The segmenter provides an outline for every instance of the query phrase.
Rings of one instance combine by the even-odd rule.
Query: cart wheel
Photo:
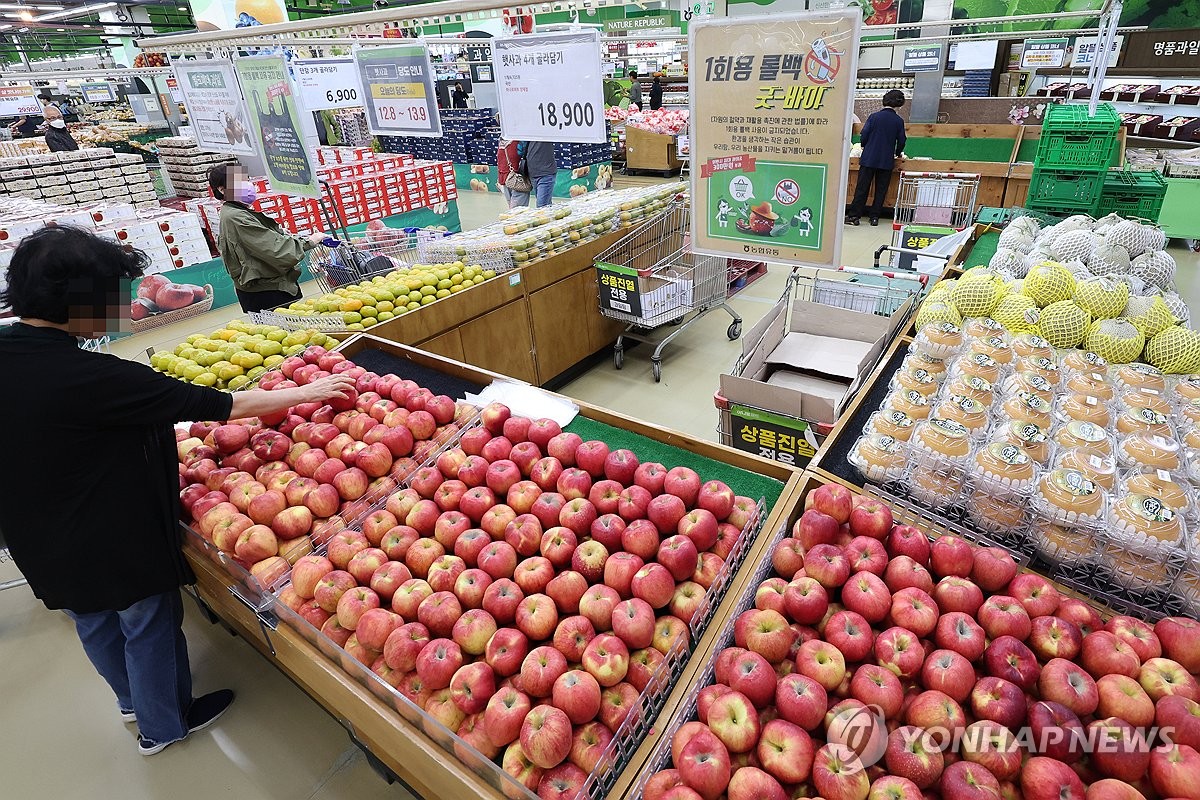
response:
[[[740,319],[732,322],[727,330],[727,338],[731,341],[735,341],[741,336],[742,328],[742,323]]]
[[[652,370],[654,379],[656,383],[661,382],[661,373],[662,369],[660,361],[652,361]]]
[[[1192,239],[1188,241],[1189,249],[1193,252],[1200,253],[1200,239]]]
[[[623,366],[623,349],[619,348],[614,348],[614,365],[616,370],[621,370]]]
[[[677,326],[684,321],[686,314],[685,316],[681,316],[667,323],[670,326]]]

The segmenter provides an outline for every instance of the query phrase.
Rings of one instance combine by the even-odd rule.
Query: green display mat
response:
[[[979,236],[972,249],[967,255],[966,260],[962,266],[964,270],[979,267],[987,266],[991,259],[995,255],[998,245],[999,231],[989,231]]]
[[[955,161],[975,161],[1003,163],[1007,164],[1012,151],[1013,140],[1000,138],[957,138],[909,137],[903,150],[909,158],[926,157],[936,160]],[[855,135],[853,141],[858,142],[860,137]],[[1033,144],[1036,151],[1036,140]]]
[[[1034,163],[1039,144],[1039,139],[1030,139],[1028,140],[1023,140],[1018,150],[1017,157],[1017,162],[1025,162]]]
[[[640,461],[663,463],[666,467],[685,466],[696,471],[704,481],[720,480],[727,484],[736,494],[754,499],[765,498],[767,511],[771,510],[781,495],[785,484],[780,481],[693,453],[689,451],[583,417],[579,415],[563,430],[578,434],[584,441],[603,440],[612,450],[628,449],[635,453]]]

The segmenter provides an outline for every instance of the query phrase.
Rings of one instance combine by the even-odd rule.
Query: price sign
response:
[[[504,138],[519,140],[576,143],[604,143],[607,139],[603,101],[603,73],[599,30],[528,35],[495,40],[493,60]],[[573,80],[565,81],[563,75],[571,75]]]
[[[33,87],[28,84],[16,84],[18,85],[0,86],[0,117],[14,116],[41,115],[42,107],[35,94]]]
[[[79,89],[86,103],[114,102],[116,99],[116,94],[111,83],[81,83]]]
[[[293,60],[291,67],[305,109],[314,110],[360,107],[364,105],[358,78],[358,73],[355,60],[351,58],[338,59]]]
[[[362,100],[359,104],[366,108],[369,132],[378,135],[402,135],[432,137],[440,137],[442,133],[434,84],[434,76],[427,49],[423,44],[389,47],[361,47],[356,49],[355,58]]]

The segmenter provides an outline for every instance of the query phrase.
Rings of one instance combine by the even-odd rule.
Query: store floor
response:
[[[0,591],[0,725],[5,733],[0,749],[0,773],[4,797],[67,800],[119,797],[123,800],[210,800],[219,796],[240,800],[409,798],[403,787],[385,785],[350,742],[343,728],[245,643],[203,619],[189,598],[186,624],[197,693],[228,685],[238,691],[238,701],[217,725],[148,759],[136,754],[135,729],[120,722],[113,697],[86,660],[65,614],[47,612],[26,587]],[[688,329],[665,353],[662,383],[652,382],[648,346],[630,351],[620,372],[607,359],[562,389],[566,394],[702,438],[715,440],[716,412],[712,403],[719,373],[733,364],[741,346],[724,338],[730,318],[718,310]],[[112,345],[113,353],[145,361],[145,348],[172,346],[190,333],[212,330],[235,315],[228,307],[143,336],[121,340]],[[782,294],[787,271],[777,268],[731,300],[748,330]],[[842,260],[849,265],[869,266],[874,248],[890,239],[890,226],[847,228]],[[460,212],[467,228],[490,222],[502,208],[498,196],[466,193],[460,197]],[[1200,301],[1200,258],[1175,247],[1181,293],[1190,304]],[[10,575],[11,564],[0,565],[0,582]]]

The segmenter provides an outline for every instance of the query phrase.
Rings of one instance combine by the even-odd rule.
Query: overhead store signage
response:
[[[423,44],[382,47],[359,47],[355,52],[361,92],[370,132],[377,135],[402,135],[432,137],[440,137],[441,133],[433,71],[427,49]]]
[[[317,179],[301,134],[299,108],[289,75],[287,63],[283,56],[237,58],[235,65],[243,95],[252,106],[251,122],[254,136],[266,167],[268,181],[272,189],[292,195],[318,198]]]
[[[116,99],[116,94],[111,83],[81,83],[79,88],[85,102],[89,103],[114,102]]]
[[[250,116],[232,63],[228,60],[204,60],[200,61],[179,61],[172,64],[188,111],[192,129],[199,145],[204,149],[237,155],[257,155]]]
[[[1195,66],[1195,60],[1200,54],[1200,29],[1176,29],[1139,31],[1129,34],[1129,41],[1124,55],[1120,62],[1120,67],[1127,68],[1166,69]]]
[[[602,52],[599,30],[592,30],[528,35],[495,40],[493,60],[503,136],[511,140],[577,143],[602,143],[608,140],[604,115]]]
[[[991,69],[995,66],[999,43],[993,39],[989,41],[963,41],[951,45],[949,59],[953,64],[953,69],[964,70]]]
[[[928,71],[936,71],[942,67],[943,61],[943,47],[941,43],[908,47],[905,47],[903,52],[902,69],[903,73],[912,73]]]
[[[466,49],[467,59],[470,63],[471,77],[473,83],[490,83],[495,81],[492,67],[493,53],[490,40],[483,41],[477,40],[467,40]]]
[[[690,23],[691,164],[692,242],[695,252],[801,265],[840,266],[841,218],[846,201],[847,157],[862,15],[858,8],[757,18],[718,18]]]
[[[351,58],[292,60],[292,71],[304,107],[310,111],[364,106],[358,75],[358,70],[355,60]]]
[[[1099,37],[1076,37],[1071,62],[1071,68],[1089,68],[1096,59],[1096,54],[1099,47]],[[1124,39],[1123,35],[1116,35],[1108,55],[1107,67],[1112,67],[1116,66],[1121,48]]]
[[[1022,69],[1036,69],[1059,68],[1065,66],[1069,42],[1068,38],[1026,39],[1022,52],[1021,65]]]
[[[621,19],[605,20],[604,25],[604,33],[633,32],[676,27],[677,23],[672,20],[669,14],[661,13]]]
[[[284,0],[223,0],[190,0],[192,15],[200,30],[227,30],[286,22],[289,18]]]
[[[15,85],[0,86],[0,116],[10,116],[41,115],[42,107],[31,84],[17,84]]]

